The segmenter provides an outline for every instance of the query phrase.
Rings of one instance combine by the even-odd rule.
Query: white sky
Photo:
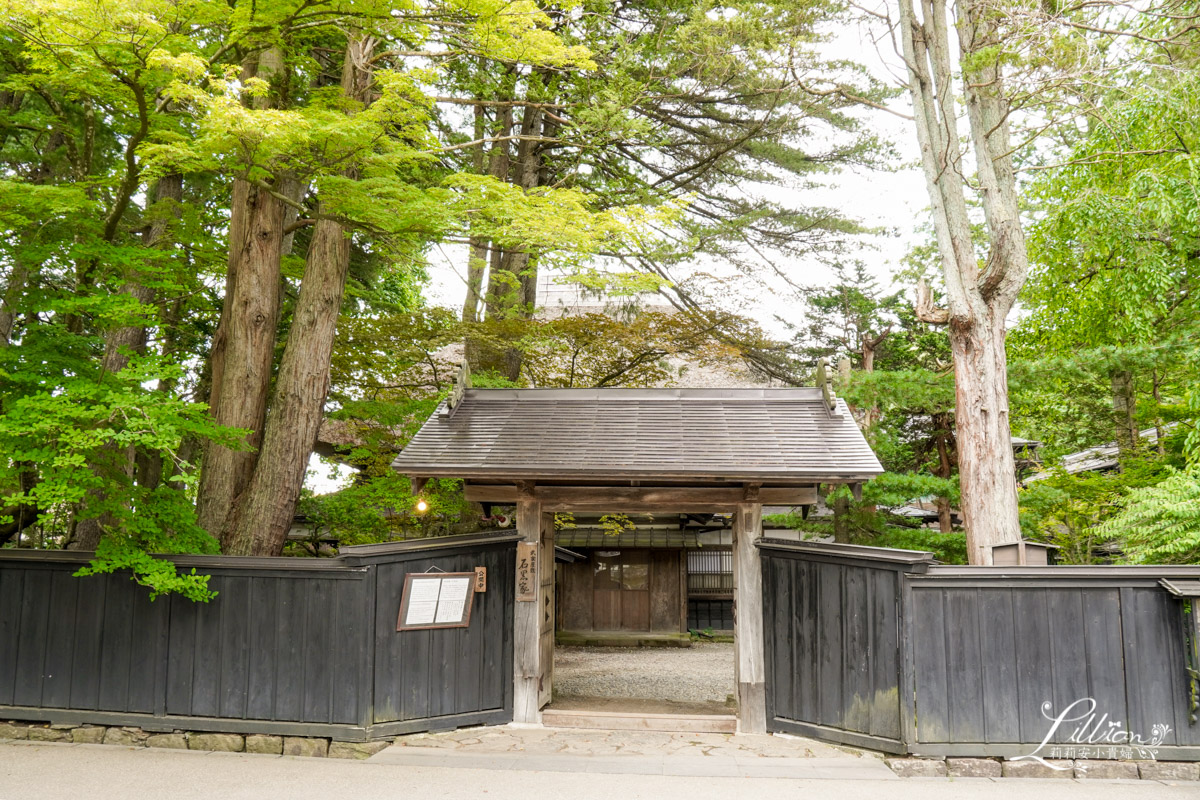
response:
[[[924,238],[919,229],[928,218],[928,200],[919,163],[919,153],[911,121],[883,111],[864,109],[859,116],[879,137],[890,142],[900,157],[892,172],[849,169],[828,175],[822,188],[801,191],[797,205],[832,207],[870,227],[884,229],[881,235],[860,237],[859,248],[848,253],[848,260],[862,260],[884,289],[891,284],[890,278],[907,252]],[[903,66],[886,41],[878,50],[863,30],[855,26],[840,29],[826,47],[828,57],[856,61],[867,66],[877,78],[895,86]],[[441,246],[430,255],[430,283],[424,294],[431,305],[461,309],[465,294],[465,247]],[[779,315],[800,326],[804,320],[796,318],[796,304],[787,294],[780,281],[776,292],[749,291],[740,312],[757,319],[767,330],[782,336],[784,332],[774,319]],[[331,468],[313,455],[307,487],[323,494],[346,485],[347,469],[338,480],[327,477]],[[797,284],[818,284],[830,278],[827,267],[812,262],[792,264],[790,277]],[[891,101],[890,106],[903,114],[911,112],[908,97],[904,94]]]
[[[910,248],[923,240],[918,228],[928,217],[928,202],[911,121],[883,111],[865,108],[859,115],[866,126],[891,144],[899,155],[893,171],[848,169],[826,176],[822,189],[780,190],[772,186],[770,196],[780,198],[790,192],[797,195],[796,205],[831,207],[871,228],[883,228],[882,235],[860,237],[858,250],[849,252],[848,260],[862,260],[884,289],[890,285],[890,277]],[[847,26],[838,31],[825,47],[829,58],[852,60],[865,65],[879,79],[897,87],[902,65],[886,40],[881,53],[859,26]],[[460,309],[465,295],[465,247],[444,246],[432,252],[430,267],[431,284],[424,293],[431,304]],[[775,316],[795,315],[795,306],[781,280],[773,293],[755,292],[742,312],[758,319],[768,330],[783,335],[783,329],[773,323]],[[797,284],[818,284],[831,277],[827,268],[815,262],[791,264],[790,277]],[[903,114],[911,112],[907,93],[892,100],[889,106]]]

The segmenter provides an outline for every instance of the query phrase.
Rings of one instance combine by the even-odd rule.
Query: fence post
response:
[[[737,503],[733,532],[735,674],[738,698],[738,731],[744,733],[766,733],[765,660],[764,652],[762,566],[755,542],[761,535],[761,502]]]
[[[540,646],[540,603],[517,600],[514,604],[514,698],[513,719],[514,723],[535,724],[539,722],[539,692],[542,673]],[[519,487],[516,515],[517,530],[523,537],[523,542],[532,544],[540,550],[542,535],[542,518],[540,502],[536,499],[532,484],[522,483]],[[553,564],[542,564],[542,553],[538,552],[532,582],[539,596],[542,590],[541,581],[542,570],[553,569]]]

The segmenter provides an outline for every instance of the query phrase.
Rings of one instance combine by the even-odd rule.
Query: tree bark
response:
[[[849,544],[851,540],[849,521],[850,502],[843,492],[835,498],[832,506],[833,518],[833,538],[836,543]]]
[[[1163,456],[1166,454],[1164,441],[1165,435],[1165,430],[1164,421],[1161,415],[1162,406],[1161,387],[1161,377],[1158,370],[1154,369],[1151,376],[1152,394],[1155,404],[1155,419],[1156,451],[1159,456]]]
[[[478,322],[479,318],[481,296],[488,255],[488,243],[484,237],[473,234],[470,238],[470,248],[467,269],[467,290],[462,313],[462,320],[469,323]],[[483,140],[486,134],[486,120],[484,106],[476,105],[474,109],[474,129],[475,139],[481,143],[473,147],[473,166],[476,174],[483,174],[485,158]]]
[[[324,405],[329,386],[330,363],[335,330],[349,264],[350,244],[348,232],[338,223],[320,219],[315,226],[306,261],[306,267],[278,375],[273,400],[266,422],[261,450],[250,481],[240,500],[222,551],[235,555],[278,555],[284,546],[323,414]]]
[[[144,354],[147,344],[147,327],[143,325],[122,325],[111,330],[106,337],[102,374],[117,374],[128,365],[131,354],[138,355]],[[170,218],[164,211],[169,204],[173,215],[182,201],[182,175],[173,172],[158,179],[155,189],[154,219],[146,231],[145,244],[148,248],[159,248],[166,244]],[[100,462],[90,465],[94,473],[117,477],[115,473],[120,473],[120,478],[131,485],[135,480],[139,455],[131,445],[121,450],[110,444],[101,449]],[[79,519],[68,549],[93,551],[97,548],[104,531],[114,523],[112,515],[107,512],[98,516]],[[144,283],[145,276],[127,275],[121,291],[143,306],[152,304],[155,299],[155,291]],[[103,502],[106,498],[102,493],[93,492],[88,495],[91,503]],[[142,454],[142,461],[148,466],[153,456]]]
[[[17,259],[13,263],[8,282],[4,286],[3,294],[0,298],[0,347],[9,347],[17,315],[18,300],[23,294],[30,275],[28,268],[22,259]]]
[[[1110,372],[1110,379],[1112,399],[1112,415],[1116,441],[1118,448],[1119,458],[1123,459],[1137,452],[1140,442],[1140,438],[1135,416],[1136,402],[1134,391],[1134,379],[1131,371],[1120,369],[1115,369]]]
[[[239,178],[234,181],[229,234],[230,253],[223,310],[212,344],[212,386],[209,404],[213,419],[220,425],[249,430],[243,441],[246,449],[236,450],[210,443],[202,461],[197,508],[199,525],[226,544],[225,524],[231,508],[252,477],[266,411],[280,306],[280,273],[285,205],[266,190]]]
[[[283,232],[292,211],[277,195],[298,196],[301,187],[293,180],[280,178],[272,190],[239,177],[233,183],[229,230],[229,255],[222,312],[210,351],[211,390],[209,399],[210,413],[217,424],[248,430],[239,451],[213,444],[206,447],[201,466],[197,505],[198,523],[225,546],[229,536],[228,524],[234,504],[252,477],[266,414],[280,309],[282,275],[279,262],[291,240]],[[257,76],[271,83],[287,75],[282,49],[272,46],[251,56],[244,65],[243,77]],[[247,104],[258,110],[280,104],[275,94],[247,99]]]
[[[0,545],[4,544],[14,537],[19,537],[22,531],[38,523],[44,511],[35,504],[26,502],[18,502],[6,507],[0,508],[0,515],[13,518],[11,522],[0,524]],[[18,479],[21,492],[26,495],[35,488],[40,481],[36,466],[33,462],[21,462],[17,465],[22,468]]]
[[[953,473],[953,467],[954,461],[951,444],[952,433],[950,429],[948,415],[944,413],[933,414],[933,422],[935,426],[935,442],[939,460],[936,476],[946,479],[950,478]],[[936,497],[940,533],[950,533],[953,528],[951,514],[950,501],[948,497]]]
[[[967,530],[968,557],[971,564],[991,564],[992,546],[1020,539],[1016,473],[1010,432],[1003,316],[968,326],[951,322],[950,341],[955,363],[956,395],[956,434],[963,519]]]
[[[537,273],[536,260],[526,250],[505,250],[498,265],[494,262],[489,281],[489,313],[501,318],[530,318],[536,303]],[[509,180],[527,191],[537,187],[541,172],[540,161],[533,138],[539,133],[544,115],[542,108],[526,106],[523,111],[520,132],[521,138],[516,157],[509,166]],[[524,352],[513,344],[498,354],[492,368],[497,368],[511,381],[519,380]]]
[[[942,263],[948,308],[943,311],[919,307],[918,314],[928,323],[949,324],[956,379],[956,425],[963,513],[970,564],[990,564],[992,546],[1020,539],[1015,470],[1009,426],[1004,321],[1029,271],[1025,243],[1019,219],[1000,57],[978,58],[981,51],[1004,47],[991,14],[974,0],[958,1],[959,63],[965,66],[962,82],[989,244],[986,262],[981,271],[974,250],[957,124],[957,100],[950,49],[949,25],[945,0],[923,0],[921,19],[917,19],[912,0],[900,0],[900,34],[914,112],[914,119]]]
[[[350,233],[342,224],[326,219],[317,219],[306,258],[306,265],[275,387],[261,447],[250,481],[235,504],[223,545],[224,553],[238,555],[279,555],[283,550],[322,418],[330,379],[331,356],[350,260]],[[343,68],[342,90],[348,96],[363,100],[370,93],[372,76],[369,60],[376,41],[369,36],[350,41]]]

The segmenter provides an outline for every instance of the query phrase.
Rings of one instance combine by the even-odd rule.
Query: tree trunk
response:
[[[347,231],[338,223],[320,219],[316,224],[308,253],[306,267],[293,316],[260,451],[250,483],[238,501],[233,523],[223,547],[224,553],[236,555],[279,555],[286,540],[322,417],[329,385],[330,363],[335,331],[349,263],[350,243]]]
[[[953,525],[951,513],[951,507],[949,499],[945,497],[937,497],[935,500],[938,516],[939,531],[942,533],[951,533],[953,530]]]
[[[11,518],[11,522],[0,522],[0,545],[3,545],[16,536],[19,544],[21,532],[39,522],[44,510],[31,503],[19,502],[6,507],[0,507],[0,516]],[[18,479],[21,492],[26,495],[35,488],[40,481],[36,466],[33,462],[25,461],[14,465],[21,468]]]
[[[1129,370],[1115,369],[1110,372],[1110,379],[1112,394],[1112,416],[1115,433],[1115,440],[1118,446],[1119,458],[1123,459],[1136,453],[1140,443],[1139,433],[1135,417],[1136,405],[1133,374]]]
[[[305,269],[275,387],[259,455],[251,479],[234,506],[223,547],[224,553],[239,555],[280,555],[284,546],[323,415],[330,377],[331,356],[350,260],[350,233],[342,224],[326,219],[317,219],[308,251]],[[371,91],[372,75],[369,61],[376,41],[369,36],[349,42],[343,69],[342,88],[345,95],[365,101]]]
[[[1165,436],[1165,430],[1164,421],[1161,415],[1162,408],[1161,385],[1161,377],[1159,372],[1156,368],[1152,373],[1152,394],[1155,404],[1155,419],[1156,451],[1159,456],[1165,456],[1166,453],[1164,440]]]
[[[222,312],[210,351],[210,414],[218,424],[248,430],[240,450],[210,444],[206,449],[201,466],[197,506],[199,524],[224,545],[229,535],[227,524],[236,501],[252,477],[266,413],[280,309],[281,281],[280,260],[291,240],[283,231],[294,212],[280,197],[297,198],[302,188],[296,181],[282,176],[271,188],[237,177],[233,183],[229,229],[229,255]],[[277,46],[254,53],[244,65],[243,77],[258,77],[270,83],[285,74],[284,52]],[[279,103],[277,95],[248,97],[247,105],[263,110]]]
[[[1015,470],[1009,427],[1004,321],[1028,273],[1027,251],[1019,216],[1007,118],[1010,109],[1005,96],[1001,54],[1005,44],[992,12],[975,0],[960,0],[956,5],[962,87],[990,250],[981,270],[974,248],[958,130],[959,107],[945,0],[924,0],[920,19],[911,0],[900,0],[899,35],[908,74],[916,129],[940,253],[948,308],[934,312],[918,303],[918,316],[929,323],[948,324],[955,362],[957,439],[963,513],[970,564],[990,564],[992,546],[1020,539]]]
[[[0,347],[9,347],[17,315],[18,301],[23,294],[29,277],[29,271],[23,259],[17,259],[13,263],[8,282],[4,286],[3,294],[0,298]]]
[[[481,296],[488,255],[488,244],[486,239],[473,234],[470,238],[470,248],[467,269],[467,290],[462,313],[462,320],[469,323],[478,322],[479,318]],[[483,141],[486,133],[486,120],[483,105],[476,105],[474,109],[474,129],[475,139],[481,142],[473,148],[473,166],[476,174],[483,174],[485,158]]]
[[[501,319],[508,304],[505,300],[506,276],[505,268],[507,253],[496,241],[483,243],[486,247],[472,248],[472,256],[478,255],[486,259],[486,264],[479,265],[482,297],[482,313],[477,313],[476,319]],[[513,106],[507,105],[497,109],[491,135],[496,139],[488,156],[488,174],[496,180],[509,182],[511,165],[510,144],[506,139],[512,135],[513,121]],[[472,369],[505,372],[503,347],[477,340],[467,340],[467,356]],[[499,100],[513,100],[515,95],[516,73],[509,68],[502,80],[498,95]],[[485,288],[482,281],[485,270],[487,279]],[[477,236],[474,245],[482,243]]]
[[[239,178],[234,181],[229,232],[230,253],[223,310],[212,344],[212,385],[209,410],[217,424],[248,430],[243,440],[246,449],[236,450],[210,443],[202,461],[197,508],[199,525],[226,544],[228,536],[225,530],[228,514],[252,477],[266,411],[280,306],[280,270],[285,204],[264,189]]]
[[[966,530],[968,555],[970,564],[992,564],[992,546],[1020,539],[1020,529],[1017,511],[1017,485],[1009,422],[1006,358],[1004,347],[1003,317],[972,325],[950,322],[950,339],[955,365],[956,393],[956,429],[962,509]]]
[[[850,501],[843,491],[835,497],[832,508],[833,516],[833,538],[836,543],[847,544],[851,542],[851,536],[849,522]]]
[[[160,248],[166,243],[170,220],[165,210],[174,214],[182,200],[182,175],[174,173],[163,176],[156,182],[154,207],[155,217],[146,232],[145,243],[148,248]],[[124,325],[111,330],[106,337],[105,352],[102,362],[102,374],[117,374],[129,364],[130,354],[143,355],[147,345],[147,329],[145,325]],[[118,471],[123,481],[134,484],[139,454],[130,446],[119,452],[115,445],[110,444],[101,449],[100,462],[91,465],[92,471],[98,474],[107,473],[115,478]],[[104,531],[113,524],[112,514],[107,513],[79,520],[68,549],[94,551],[99,543]],[[143,306],[153,304],[155,297],[155,291],[145,284],[143,276],[129,274],[121,291]],[[92,503],[102,502],[107,498],[100,492],[91,492],[88,499]],[[153,456],[143,455],[143,461],[148,465]]]
[[[936,427],[935,440],[939,463],[935,475],[948,480],[953,473],[954,460],[950,442],[952,435],[947,414],[943,413],[933,414],[933,422]],[[953,529],[949,497],[937,497],[936,501],[940,533],[950,533]]]
[[[489,279],[489,313],[499,318],[531,318],[536,301],[537,274],[536,261],[528,251],[504,251],[498,266],[493,261],[493,269]],[[536,187],[541,173],[540,159],[533,138],[539,134],[543,117],[542,109],[526,105],[523,111],[520,133],[522,138],[517,150],[517,156],[510,166],[509,179],[526,191]],[[500,371],[511,381],[519,380],[523,357],[521,349],[513,345],[498,353],[492,366]]]

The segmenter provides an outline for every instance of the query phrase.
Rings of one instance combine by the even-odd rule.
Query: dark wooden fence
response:
[[[178,565],[211,574],[210,586],[219,596],[205,605],[174,597],[150,601],[146,591],[122,575],[73,578],[87,554],[0,549],[0,718],[135,725],[151,730],[212,730],[330,736],[341,740],[361,740],[415,731],[511,720],[515,534],[447,538],[345,548],[337,559],[177,557]],[[469,627],[395,632],[405,574],[431,570],[470,571],[479,566],[487,567],[488,591],[476,594]]]
[[[928,554],[854,547],[763,540],[763,554],[768,718],[770,727],[893,752],[926,755],[1020,756],[1035,753],[1041,757],[1200,759],[1200,725],[1193,722],[1194,660],[1188,658],[1182,603],[1159,584],[1161,579],[1194,580],[1200,577],[1198,567],[1066,567],[994,568],[935,566]]]

